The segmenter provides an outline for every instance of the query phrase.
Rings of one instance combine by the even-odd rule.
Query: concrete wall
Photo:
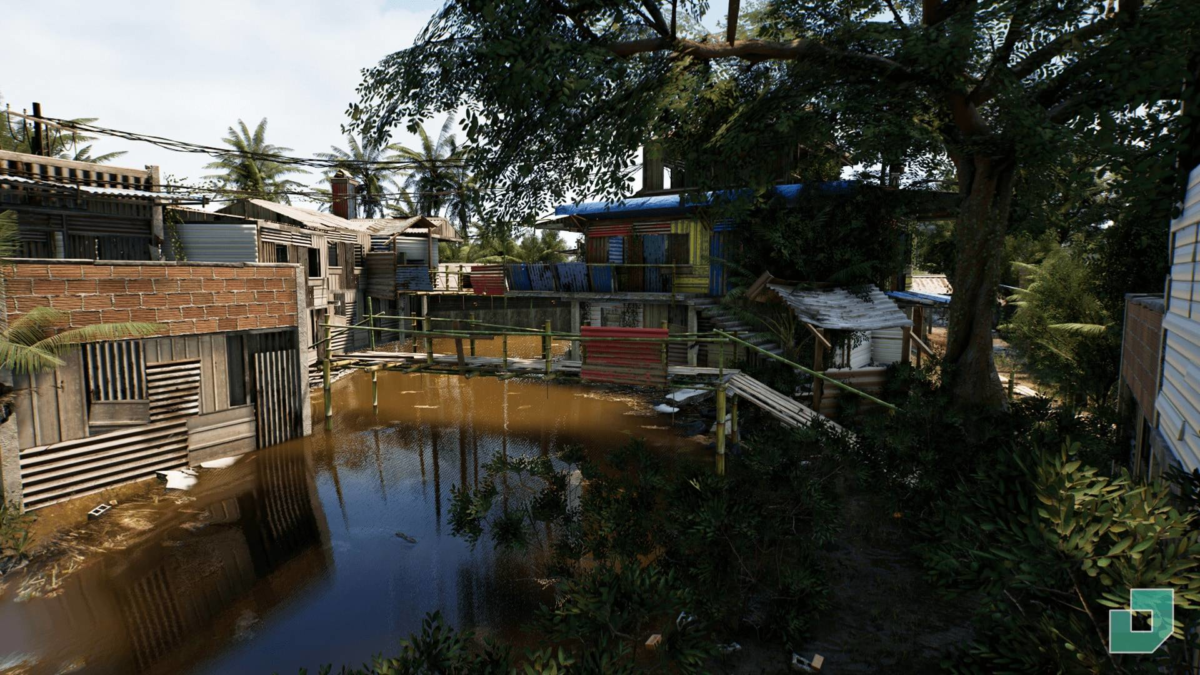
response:
[[[433,317],[467,319],[473,314],[476,320],[502,325],[529,328],[544,328],[545,321],[550,320],[554,331],[571,331],[571,301],[540,298],[511,298],[467,295],[451,296],[435,296],[428,296],[429,314]],[[412,302],[414,311],[418,311],[420,306],[418,302]]]

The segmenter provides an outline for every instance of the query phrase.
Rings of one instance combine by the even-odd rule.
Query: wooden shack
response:
[[[4,151],[0,151],[0,211],[13,210],[18,218],[20,256],[34,258],[61,258],[99,260],[159,260],[163,234],[163,204],[182,201],[159,191],[161,183],[158,167],[148,166],[141,170]]]

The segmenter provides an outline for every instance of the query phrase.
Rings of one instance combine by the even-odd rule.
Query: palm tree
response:
[[[291,148],[273,145],[265,141],[267,119],[263,118],[252,132],[240,118],[236,128],[229,126],[226,137],[221,141],[238,153],[233,156],[224,156],[204,167],[221,171],[204,177],[215,180],[221,188],[237,191],[245,196],[290,204],[288,192],[303,187],[301,183],[283,177],[290,174],[307,173],[304,169],[274,161],[267,156],[290,152]]]
[[[133,322],[110,324],[100,324],[56,332],[57,327],[64,323],[65,314],[49,307],[37,307],[10,323],[0,326],[0,369],[8,369],[17,374],[27,374],[51,370],[63,364],[62,356],[78,345],[85,342],[152,335],[162,327],[158,324]],[[0,258],[12,258],[18,249],[18,226],[15,212],[8,211],[0,213]],[[0,397],[11,393],[11,388],[0,384]]]
[[[382,147],[370,142],[361,142],[350,135],[346,136],[348,150],[333,145],[329,153],[317,153],[318,157],[337,162],[337,167],[326,172],[324,178],[329,179],[339,170],[344,171],[365,187],[365,194],[360,202],[363,207],[365,217],[373,218],[382,213],[383,196],[387,189],[395,185],[394,179],[395,169],[373,166],[377,162],[396,159],[396,155],[387,147]]]
[[[435,141],[422,126],[417,129],[421,147],[414,149],[399,145],[389,146],[400,158],[410,160],[415,166],[409,170],[401,185],[421,215],[435,216],[445,214],[458,221],[464,234],[469,234],[470,217],[476,202],[474,181],[465,168],[464,161],[467,155],[467,149],[459,145],[456,137],[451,131],[456,120],[455,116],[451,115],[446,118]]]
[[[56,158],[101,164],[107,163],[127,153],[124,151],[115,151],[96,156],[91,155],[96,137],[74,130],[65,130],[54,128],[47,128],[44,136],[47,147],[43,154]],[[0,149],[29,154],[33,151],[33,133],[29,125],[23,120],[14,120],[6,114],[4,123],[0,130]],[[74,123],[89,124],[96,122],[99,118],[78,118],[69,121]]]

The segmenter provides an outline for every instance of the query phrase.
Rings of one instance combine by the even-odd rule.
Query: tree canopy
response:
[[[267,118],[263,118],[252,132],[245,122],[239,119],[236,127],[229,127],[222,142],[238,152],[238,156],[223,156],[205,166],[219,172],[205,177],[217,181],[220,188],[240,192],[242,196],[286,203],[290,203],[289,193],[303,187],[299,182],[285,178],[290,174],[305,173],[303,169],[274,161],[264,156],[284,154],[292,149],[271,144],[266,141]]]
[[[961,198],[954,231],[955,289],[946,359],[948,381],[965,404],[999,405],[1003,399],[991,357],[992,316],[1015,188],[1036,191],[1040,175],[1071,157],[1095,157],[1089,172],[1108,171],[1133,182],[1140,167],[1180,175],[1162,155],[1179,155],[1183,100],[1195,90],[1187,75],[1200,17],[1187,0],[835,0],[818,4],[786,0],[752,8],[741,23],[738,0],[730,2],[725,35],[698,35],[690,28],[708,5],[692,0],[663,5],[652,0],[537,1],[472,0],[447,4],[428,24],[415,44],[365,71],[359,101],[349,108],[354,130],[385,139],[399,123],[415,127],[433,115],[464,110],[463,127],[477,181],[492,194],[490,221],[528,219],[554,203],[581,196],[619,197],[628,191],[638,149],[651,138],[663,141],[665,155],[684,160],[700,188],[734,183],[759,188],[778,175],[778,162],[796,163],[795,178],[824,178],[837,163],[879,167],[879,176],[902,176],[901,184],[956,188]]]

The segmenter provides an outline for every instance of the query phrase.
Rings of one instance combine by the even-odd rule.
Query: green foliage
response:
[[[388,146],[398,158],[412,161],[415,167],[408,170],[401,183],[410,201],[411,215],[424,215],[431,216],[444,214],[457,221],[463,234],[468,234],[471,218],[477,207],[478,196],[473,178],[465,163],[470,155],[470,150],[461,144],[451,131],[456,121],[455,115],[448,114],[436,139],[429,135],[422,124],[412,128],[421,141],[417,149],[396,144]]]
[[[1055,387],[1070,405],[1106,405],[1118,377],[1121,337],[1120,328],[1095,291],[1095,279],[1087,262],[1088,253],[1082,241],[1076,240],[1071,246],[1052,250],[1039,265],[1021,265],[1026,281],[1023,289],[1014,292],[1008,302],[1017,308],[1008,323],[1001,327],[1001,334],[1017,351],[1028,368],[1040,382]]]
[[[98,138],[79,131],[45,127],[43,131],[43,155],[68,160],[104,164],[126,154],[126,151],[116,151],[94,156],[92,143]],[[5,113],[1,113],[4,119],[0,126],[0,150],[29,154],[33,153],[34,132],[32,123]],[[81,124],[94,124],[98,118],[79,118],[68,121]],[[4,100],[0,96],[0,104]]]
[[[739,234],[735,269],[745,276],[735,280],[745,287],[765,270],[780,278],[803,282],[829,282],[844,286],[880,283],[901,269],[904,253],[903,236],[907,230],[894,198],[889,193],[857,188],[851,196],[804,190],[796,202],[785,204],[780,199],[769,200],[761,206],[751,208],[741,219],[746,225],[745,235]]]
[[[567,258],[565,249],[566,245],[557,231],[544,230],[539,233],[529,233],[517,242],[508,238],[494,238],[485,234],[476,241],[453,244],[444,242],[439,245],[439,259],[444,262],[482,263],[486,264],[523,262],[532,263],[550,263],[565,262]]]
[[[512,671],[513,661],[510,649],[488,641],[479,649],[473,633],[455,630],[446,626],[439,611],[423,617],[421,633],[412,635],[402,643],[400,655],[390,658],[376,657],[373,662],[358,669],[349,669],[345,667],[338,671],[342,675],[422,675],[427,674],[462,675],[506,675]],[[331,667],[326,666],[320,669],[321,675],[326,675],[332,671]],[[301,669],[301,675],[307,671]]]
[[[30,541],[30,534],[29,529],[34,517],[22,512],[19,503],[0,501],[0,576],[10,567],[20,563],[27,553]]]
[[[243,197],[290,203],[289,192],[303,187],[299,182],[284,177],[291,174],[305,173],[305,169],[275,161],[271,156],[287,153],[292,149],[267,143],[265,139],[267,119],[263,118],[252,132],[245,122],[239,119],[236,127],[229,127],[222,142],[237,152],[237,156],[223,156],[205,166],[219,172],[205,177],[215,180],[220,188],[239,192]]]
[[[395,187],[394,170],[374,163],[396,159],[396,155],[387,148],[381,147],[367,140],[360,140],[351,135],[346,136],[347,149],[332,145],[329,153],[315,153],[320,158],[337,161],[337,168],[326,172],[324,177],[328,181],[340,170],[355,179],[366,191],[359,196],[359,203],[363,210],[360,217],[373,218],[382,214],[382,206],[386,198],[384,194]]]
[[[7,368],[18,374],[25,374],[49,370],[63,364],[61,356],[78,345],[85,342],[151,335],[157,333],[161,326],[157,324],[132,322],[109,324],[98,324],[74,329],[60,330],[65,323],[66,314],[48,307],[37,307],[23,314],[0,332],[0,368]]]

